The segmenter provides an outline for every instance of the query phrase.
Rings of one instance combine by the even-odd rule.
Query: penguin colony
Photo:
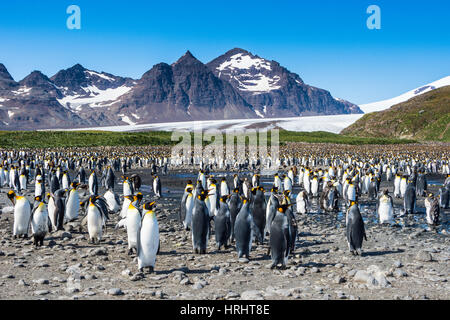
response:
[[[424,199],[427,223],[433,228],[439,225],[441,216],[450,206],[450,188],[449,151],[433,154],[418,151],[408,153],[382,150],[354,155],[343,146],[341,152],[334,154],[312,150],[301,153],[285,152],[280,159],[250,159],[227,161],[221,159],[169,158],[161,148],[147,154],[142,148],[89,152],[84,150],[44,151],[0,151],[0,186],[11,189],[6,193],[13,206],[14,223],[12,233],[15,238],[32,236],[34,246],[42,246],[48,233],[64,229],[66,223],[79,219],[91,244],[100,244],[103,233],[126,229],[129,256],[137,257],[138,270],[154,271],[160,247],[158,220],[158,199],[164,197],[160,175],[166,175],[171,170],[189,168],[195,171],[196,179],[184,180],[178,219],[183,228],[190,232],[193,253],[208,254],[209,241],[214,241],[218,251],[234,247],[237,259],[250,260],[253,246],[265,246],[272,261],[271,268],[285,268],[289,258],[295,251],[299,230],[295,216],[311,213],[311,199],[317,198],[322,214],[335,214],[339,209],[338,203],[345,203],[346,236],[349,252],[354,255],[362,255],[363,240],[367,240],[364,221],[359,204],[360,199],[376,202],[376,211],[380,224],[394,224],[395,217],[411,215],[417,212],[417,199]],[[428,192],[427,175],[431,173],[444,175],[445,181],[438,194]],[[143,181],[138,174],[126,175],[130,169],[151,168],[152,181]],[[114,230],[106,230],[106,224],[113,214],[121,217]],[[144,185],[149,185],[156,201],[144,201]],[[403,209],[395,213],[392,198],[402,198]],[[118,194],[113,190],[119,181],[123,184],[123,193]],[[379,188],[382,180],[386,181],[392,190]],[[34,189],[34,199],[29,199],[23,194]],[[262,186],[262,177],[271,181],[267,186]],[[267,169],[276,167],[275,172],[264,173]],[[294,186],[300,189],[293,195]]]

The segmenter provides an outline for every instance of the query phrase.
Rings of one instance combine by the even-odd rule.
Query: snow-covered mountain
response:
[[[428,84],[409,91],[399,96],[389,99],[377,102],[365,104],[359,106],[364,113],[368,113],[372,112],[381,111],[389,108],[394,105],[404,102],[410,99],[425,93],[441,87],[450,85],[450,75],[441,79]]]
[[[208,63],[207,65],[219,78],[228,82],[253,106],[259,117],[266,118],[293,116],[345,114],[356,113],[362,113],[358,106],[344,100],[333,98],[328,91],[305,84],[299,75],[291,72],[275,61],[269,61],[240,48],[236,48],[229,51]]]
[[[139,79],[133,79],[87,69],[79,64],[58,72],[50,78],[38,71],[33,72],[18,83],[11,76],[4,65],[0,63],[0,130],[95,127],[169,122],[174,121],[247,119],[271,118],[362,113],[358,106],[344,100],[333,98],[328,91],[306,85],[298,75],[289,71],[277,62],[261,58],[243,49],[233,49],[207,64],[203,64],[188,51],[173,64],[161,63],[154,66]]]

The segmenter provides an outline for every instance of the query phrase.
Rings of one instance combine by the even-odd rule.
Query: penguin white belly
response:
[[[36,181],[35,186],[35,197],[40,196],[42,196],[42,184]]]
[[[54,201],[52,197],[50,197],[48,201],[48,212],[52,226],[55,230],[57,229],[56,224],[56,218],[54,212],[55,214],[56,207]]]
[[[299,196],[297,196],[296,205],[297,203],[297,213],[301,213],[302,214],[306,213],[306,202],[304,198]]]
[[[194,204],[193,198],[192,196],[188,196],[188,197],[186,200],[186,214],[185,219],[183,222],[185,229],[188,227],[191,229],[192,219],[192,215]]]
[[[400,184],[400,193],[401,197],[404,197],[406,190],[407,184],[405,180],[402,180]]]
[[[92,196],[94,193],[93,189],[94,181],[94,176],[92,175],[90,175],[88,183],[89,183],[89,191]]]
[[[71,221],[76,219],[78,216],[79,211],[80,207],[80,201],[78,193],[76,190],[72,189],[70,192],[69,197],[67,201],[65,212],[65,217],[67,221]]]
[[[33,235],[41,236],[45,236],[46,233],[47,235],[48,229],[48,212],[46,206],[44,205],[42,209],[37,209],[33,215],[33,218],[31,222],[31,228]]]
[[[400,180],[401,179],[395,178],[394,183],[394,195],[396,196],[400,196]]]
[[[104,197],[107,203],[108,209],[113,212],[118,212],[120,209],[120,204],[118,203],[117,202],[115,198],[114,193],[109,190],[105,192]]]
[[[159,245],[159,231],[158,224],[156,218],[146,217],[143,219],[139,242],[140,241],[139,245],[138,266],[139,269],[146,267],[155,267],[156,257]]]
[[[319,184],[317,179],[313,179],[312,183],[311,184],[311,191],[314,196],[317,196],[318,194],[318,190]]]
[[[132,195],[131,189],[129,184],[127,181],[123,183],[123,195],[126,196]]]
[[[95,239],[99,241],[101,240],[103,223],[101,215],[97,207],[95,206],[90,205],[88,210],[87,219],[88,231],[90,239]]]
[[[128,208],[131,202],[132,201],[127,198],[125,198],[123,203],[121,212],[120,214],[121,218],[126,218],[127,216],[127,214]]]
[[[311,188],[310,181],[309,179],[305,179],[304,182],[304,187],[308,195],[309,194],[311,193]]]
[[[17,199],[14,208],[14,220],[13,235],[24,235],[28,233],[28,228],[30,220],[31,214],[31,209],[29,203],[23,199]]]
[[[138,211],[137,210],[133,210],[129,212],[128,211],[126,220],[127,228],[128,247],[129,249],[133,248],[137,248],[137,243],[138,233],[140,229],[141,221],[141,217]]]
[[[209,201],[209,212],[211,217],[215,216],[217,213],[217,208],[216,206],[217,202],[217,198],[215,194],[208,196]]]
[[[66,175],[64,175],[62,181],[62,188],[65,189],[69,189],[69,182]]]
[[[20,187],[21,190],[26,190],[27,188],[27,181],[25,176],[24,175],[20,175],[19,179]]]
[[[378,207],[379,222],[380,224],[385,223],[392,223],[393,221],[393,209],[389,202],[384,202],[382,198],[380,201],[379,209]]]

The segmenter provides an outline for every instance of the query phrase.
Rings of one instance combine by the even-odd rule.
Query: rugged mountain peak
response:
[[[17,82],[14,81],[14,80],[4,65],[0,63],[0,90],[8,90],[17,86],[18,86]]]
[[[18,83],[22,85],[24,85],[32,87],[41,85],[45,83],[45,84],[50,83],[50,79],[40,71],[34,71],[31,73]]]
[[[183,65],[181,66],[198,65],[203,65],[203,63],[193,56],[192,53],[188,50],[188,51],[174,63],[172,65],[173,67],[178,66],[176,67]]]
[[[10,80],[14,81],[14,80],[6,68],[1,62],[0,65],[0,80]]]

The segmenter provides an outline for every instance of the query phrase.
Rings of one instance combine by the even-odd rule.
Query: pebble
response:
[[[123,295],[123,293],[121,289],[119,288],[112,288],[107,291],[109,295],[115,296],[122,295]]]
[[[34,283],[39,284],[49,284],[49,280],[47,279],[36,279],[38,280],[33,280]]]
[[[241,300],[263,300],[263,292],[258,290],[249,290],[241,293],[240,298],[241,296]]]
[[[433,260],[431,253],[428,252],[424,250],[420,250],[417,254],[415,258],[418,261],[425,262],[429,262]]]
[[[46,295],[50,293],[50,291],[48,290],[38,290],[33,293],[36,295]]]

